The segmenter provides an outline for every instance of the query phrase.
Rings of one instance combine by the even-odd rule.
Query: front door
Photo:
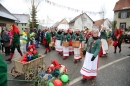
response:
[[[126,29],[126,23],[120,23],[120,27],[124,30]]]

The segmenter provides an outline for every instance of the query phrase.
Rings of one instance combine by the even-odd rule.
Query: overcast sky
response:
[[[49,0],[51,1],[61,5],[77,9],[80,9],[86,11],[98,12],[100,11],[102,6],[104,6],[106,10],[106,16],[104,17],[111,19],[109,20],[113,20],[113,15],[114,17],[113,11],[113,7],[114,9],[115,3],[119,0]],[[43,1],[39,6],[38,11],[38,19],[43,20],[44,18],[45,20],[48,15],[50,19],[51,18],[54,22],[59,21],[64,18],[71,18],[71,19],[80,14],[81,14],[81,12],[77,12],[62,8],[61,7],[53,6],[47,3],[46,4],[44,0]],[[26,0],[3,0],[1,1],[2,5],[3,5],[12,13],[19,13],[17,14],[29,13],[29,9],[30,5],[29,4],[24,1]],[[94,21],[102,18],[101,17],[100,15],[96,15],[88,14]]]

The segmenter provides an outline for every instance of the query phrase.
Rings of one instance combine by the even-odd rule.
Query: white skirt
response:
[[[81,58],[80,53],[80,48],[74,48],[74,60],[77,60]]]
[[[64,47],[63,45],[63,56],[69,56],[69,47]]]
[[[93,60],[95,61],[91,61],[91,59],[93,55],[93,54],[86,52],[86,54],[83,66],[80,71],[81,74],[87,76],[97,76],[97,74],[98,68],[97,70],[98,64],[98,54],[97,57]]]
[[[101,39],[102,45],[103,54],[106,54],[108,51],[108,44],[106,40],[105,39]]]
[[[56,51],[61,52],[63,51],[63,47],[61,45],[61,40],[56,40],[55,46],[56,50]]]
[[[75,49],[71,46],[69,46],[69,52],[73,52],[74,50]]]

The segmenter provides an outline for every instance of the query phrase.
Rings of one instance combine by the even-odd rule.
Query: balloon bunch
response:
[[[45,85],[48,86],[63,86],[63,85],[68,83],[69,81],[69,77],[67,73],[67,70],[65,66],[58,63],[58,61],[54,60],[52,60],[51,63],[50,67],[49,65],[48,67],[46,71],[47,72],[42,72],[40,75],[40,77],[46,81],[47,81],[49,82]]]

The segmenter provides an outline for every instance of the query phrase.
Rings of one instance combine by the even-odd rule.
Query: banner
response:
[[[102,14],[104,12],[98,12],[86,11],[73,8],[65,6],[52,2],[48,0],[45,0],[46,3],[57,7],[67,9],[71,11],[78,12],[86,13],[89,14],[93,15]]]

